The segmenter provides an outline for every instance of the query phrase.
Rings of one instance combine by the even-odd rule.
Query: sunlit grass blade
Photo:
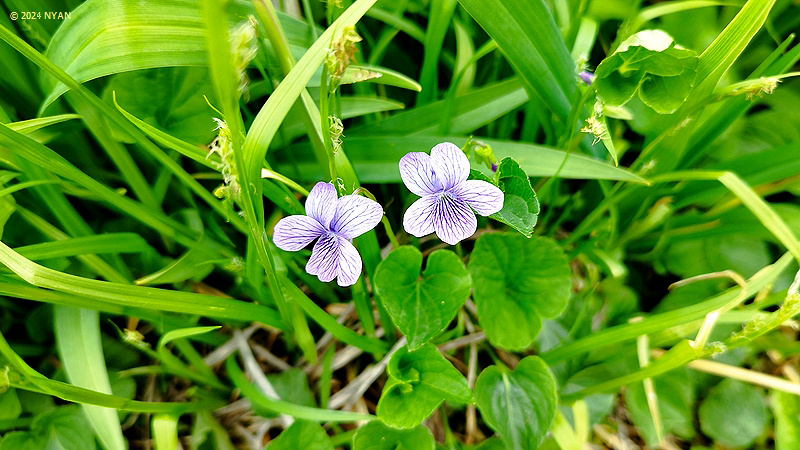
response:
[[[59,272],[39,265],[28,260],[0,241],[0,261],[23,279],[32,285],[62,292],[80,295],[126,306],[199,315],[214,318],[238,320],[246,322],[257,321],[279,329],[286,327],[274,311],[267,307],[232,299],[207,295],[115,283],[89,279]]]
[[[8,127],[13,130],[22,134],[28,134],[41,129],[45,127],[57,124],[74,119],[78,119],[81,117],[76,114],[60,114],[54,116],[44,117],[26,120],[7,124]]]
[[[198,410],[215,409],[221,405],[220,401],[214,399],[205,401],[191,402],[152,402],[138,401],[103,393],[47,378],[37,372],[25,363],[10,347],[2,334],[0,334],[0,353],[6,360],[8,364],[16,373],[9,374],[10,385],[16,388],[51,395],[67,401],[89,405],[93,405],[125,411],[155,413],[174,413],[178,414]]]
[[[689,306],[658,314],[645,318],[641,321],[607,328],[575,341],[559,346],[542,354],[542,358],[549,364],[554,364],[560,361],[597,349],[609,347],[633,339],[643,334],[649,334],[675,326],[688,323],[702,319],[708,314],[739,298],[749,298],[771,283],[788,268],[793,259],[792,255],[787,253],[772,265],[763,269],[750,279],[744,287],[736,287],[716,296]]]
[[[438,98],[438,67],[443,41],[452,21],[453,13],[457,4],[457,0],[431,0],[430,5],[430,12],[428,16],[428,25],[423,42],[424,53],[420,78],[420,82],[423,88],[419,97],[420,104],[428,103]]]
[[[699,63],[697,71],[695,94],[700,97],[710,94],[722,76],[738,57],[765,22],[771,8],[775,4],[775,0],[748,0],[739,12],[726,27],[699,57]]]
[[[99,312],[92,310],[58,306],[54,310],[56,338],[60,355],[68,380],[74,385],[106,394],[112,394],[108,373],[103,355],[99,325]],[[107,450],[125,450],[126,446],[117,412],[113,409],[85,404],[82,407],[99,440]]]

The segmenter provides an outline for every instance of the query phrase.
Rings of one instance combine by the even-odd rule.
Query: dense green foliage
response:
[[[580,449],[588,445],[635,447],[800,448],[800,383],[796,315],[800,314],[800,86],[798,82],[800,4],[787,0],[637,2],[627,0],[38,0],[2,0],[0,9],[0,449],[193,449]],[[454,142],[455,155],[436,144]]]

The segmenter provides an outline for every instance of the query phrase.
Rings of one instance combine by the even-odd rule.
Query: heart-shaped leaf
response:
[[[677,46],[668,34],[660,30],[644,30],[625,40],[615,53],[603,60],[596,70],[597,77],[593,83],[602,100],[613,105],[621,105],[627,102],[638,92],[642,101],[658,113],[667,114],[674,112],[686,100],[694,83],[698,62],[698,58],[695,52]]]
[[[476,402],[483,418],[490,427],[498,433],[505,443],[507,449],[522,450],[537,448],[555,419],[557,405],[556,382],[548,367],[538,356],[528,356],[521,361],[515,370],[511,371],[504,367],[490,366],[481,373],[476,380],[475,389]]]
[[[571,288],[571,273],[566,256],[553,239],[542,237],[526,238],[517,234],[484,234],[477,240],[468,266],[474,281],[474,296],[481,325],[490,341],[495,345],[513,350],[526,349],[531,345],[541,329],[541,317],[556,318],[566,307]]]
[[[435,447],[435,443],[432,433],[427,427],[420,425],[413,429],[403,430],[388,427],[379,421],[373,421],[362,427],[357,430],[353,438],[353,450],[433,450]]]
[[[472,393],[463,375],[449,363],[433,344],[426,344],[416,351],[410,351],[405,347],[397,351],[390,360],[387,370],[389,377],[377,407],[377,415],[388,425],[398,428],[412,428],[418,425],[429,416],[444,401],[467,403],[472,401]]]
[[[480,179],[497,185],[504,192],[504,202],[502,210],[488,217],[506,224],[528,237],[532,236],[533,230],[537,222],[540,208],[538,199],[530,183],[529,177],[514,159],[506,157],[501,162],[497,170],[496,182],[478,171],[472,169],[470,177],[474,179]]]
[[[445,329],[469,295],[471,287],[470,275],[459,257],[453,252],[446,250],[433,251],[428,258],[426,268],[420,277],[423,256],[416,247],[402,246],[391,253],[377,267],[375,277],[376,292],[397,326],[407,337],[412,350],[417,348]]]

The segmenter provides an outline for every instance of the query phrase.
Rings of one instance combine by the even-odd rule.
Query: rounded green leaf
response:
[[[410,348],[415,349],[431,339],[447,327],[469,295],[471,287],[470,275],[459,257],[453,252],[446,250],[433,251],[428,258],[426,268],[420,277],[423,256],[417,248],[409,246],[402,246],[391,253],[376,269],[375,280],[376,291],[397,327],[407,336]]]
[[[313,422],[300,420],[295,422],[289,428],[285,430],[267,446],[267,450],[293,450],[297,449],[310,450],[333,450],[333,445],[325,430],[318,424]]]
[[[534,227],[537,222],[540,208],[538,199],[527,174],[513,158],[507,157],[500,162],[496,176],[497,182],[484,175],[480,172],[473,169],[470,174],[471,178],[483,180],[495,184],[503,191],[504,197],[503,208],[489,217],[508,225],[528,237],[532,236]]]
[[[712,389],[699,407],[699,416],[701,428],[704,433],[721,444],[732,447],[748,447],[761,435],[767,423],[767,411],[763,391],[758,388],[733,379],[725,379]]]
[[[421,425],[409,430],[400,430],[388,427],[380,422],[374,421],[362,427],[357,430],[353,438],[353,450],[433,450],[435,447],[435,442],[431,431],[426,427]]]
[[[432,414],[435,409],[444,401],[466,403],[472,401],[472,393],[464,376],[448,362],[435,346],[428,344],[411,353],[406,346],[392,356],[387,369],[389,378],[377,407],[377,415],[388,425],[398,428],[414,428]]]
[[[541,317],[555,318],[566,308],[571,288],[571,273],[566,256],[553,239],[542,237],[527,238],[516,234],[485,234],[477,240],[468,266],[474,282],[474,296],[481,325],[490,341],[498,346],[513,350],[521,350],[527,348],[533,343],[541,328]]]
[[[475,393],[477,404],[483,418],[489,426],[499,434],[506,444],[506,448],[518,450],[537,449],[555,419],[557,405],[556,382],[547,365],[538,356],[530,356],[523,359],[513,372],[504,367],[490,366],[478,376],[475,386]]]

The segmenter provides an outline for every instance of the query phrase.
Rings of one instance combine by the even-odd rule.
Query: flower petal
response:
[[[314,187],[309,194],[305,204],[306,214],[311,217],[317,220],[323,227],[328,228],[335,215],[336,209],[337,193],[333,183],[319,182]]]
[[[351,242],[340,237],[339,240],[338,268],[337,273],[337,285],[344,287],[351,286],[357,282],[362,271],[362,261],[358,252]]]
[[[433,216],[434,220],[434,226],[437,237],[448,244],[453,245],[473,235],[477,229],[477,219],[474,212],[470,208],[465,201],[447,194],[442,194],[436,202]]]
[[[469,160],[461,149],[454,144],[447,142],[436,145],[431,151],[431,164],[438,180],[445,189],[449,189],[466,180],[469,174],[470,168]]]
[[[430,156],[422,152],[410,152],[400,159],[399,166],[401,177],[407,188],[413,193],[422,197],[426,195],[441,191],[442,187],[434,172]]]
[[[325,230],[319,222],[311,217],[300,215],[292,215],[281,219],[274,228],[274,234],[273,239],[276,246],[281,249],[287,251],[297,251],[305,247],[325,232]]]
[[[501,210],[504,202],[504,194],[499,188],[488,182],[481,180],[467,180],[454,187],[450,192],[465,202],[479,214],[483,216],[488,216]]]
[[[346,195],[337,200],[335,217],[330,223],[330,230],[348,239],[354,238],[372,229],[380,222],[383,215],[383,208],[375,201],[365,197],[357,195]]]
[[[423,197],[415,201],[406,211],[403,218],[403,226],[406,232],[416,237],[422,237],[430,234],[435,231],[434,224],[434,217],[436,201],[440,194],[431,194]]]
[[[306,266],[306,270],[309,274],[318,276],[321,282],[329,282],[336,278],[339,285],[344,287],[355,284],[361,274],[363,265],[359,253],[349,240],[333,233],[328,233],[321,237],[316,243]]]
[[[307,273],[318,276],[321,282],[329,282],[337,276],[338,270],[339,236],[332,233],[327,233],[321,237],[313,247],[311,256],[308,261],[306,267]]]

